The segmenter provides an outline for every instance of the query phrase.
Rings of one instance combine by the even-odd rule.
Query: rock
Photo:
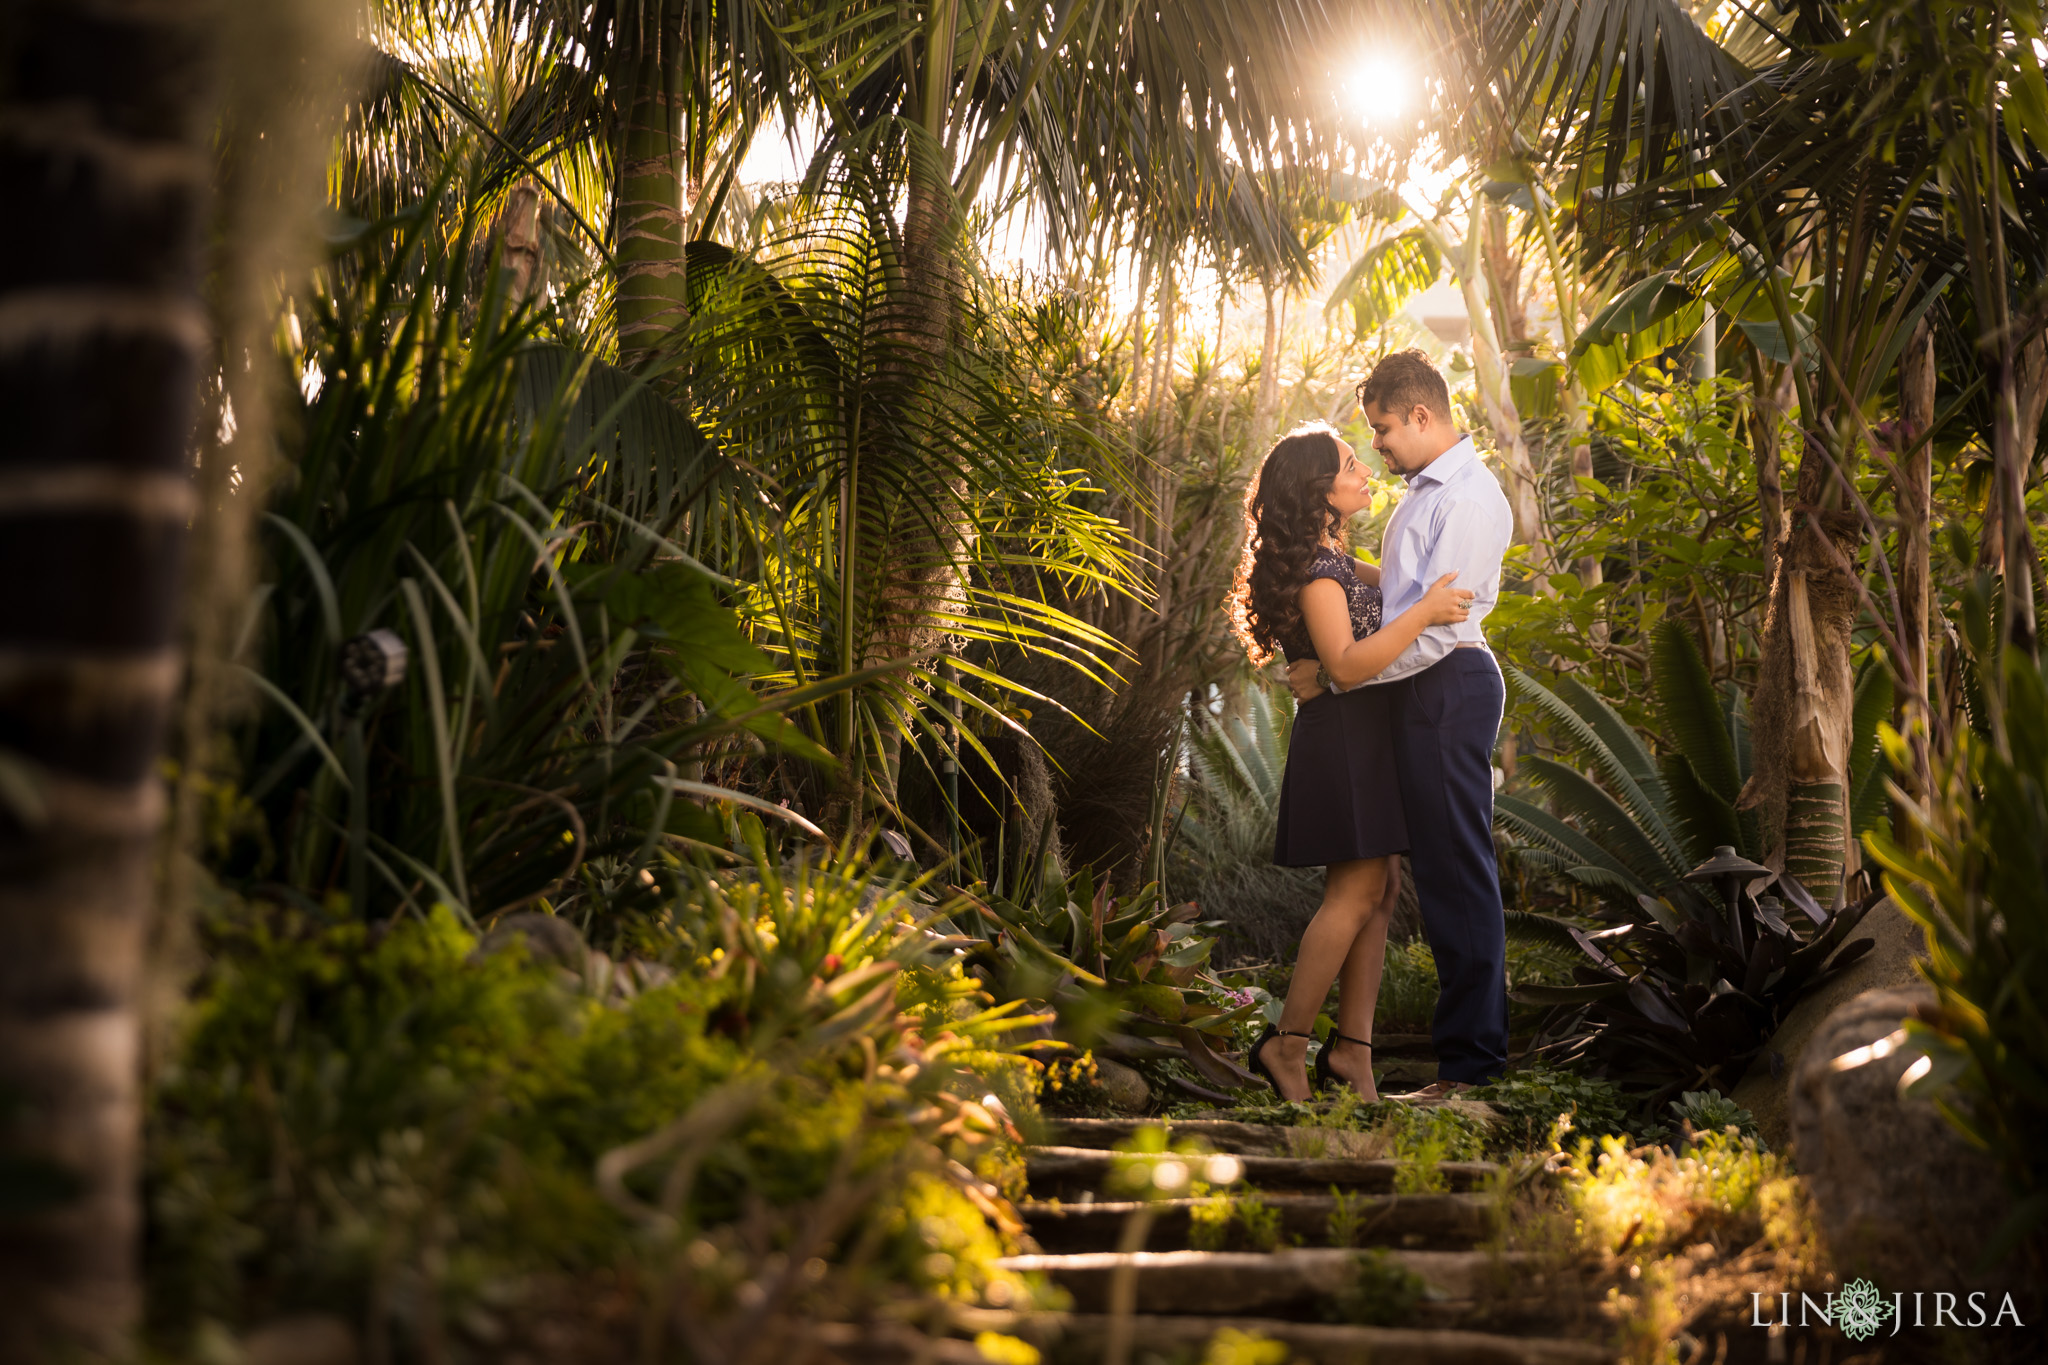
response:
[[[480,960],[516,941],[523,941],[530,957],[537,962],[551,963],[578,973],[583,971],[587,955],[586,945],[575,927],[557,916],[533,911],[523,911],[501,917],[484,935],[472,956]]]
[[[1141,1113],[1147,1109],[1151,1098],[1149,1085],[1141,1074],[1131,1067],[1111,1059],[1098,1056],[1095,1060],[1096,1071],[1095,1086],[1108,1106],[1124,1112]]]
[[[1887,1296],[1896,1292],[2004,1292],[2022,1289],[2029,1282],[2017,1257],[1988,1272],[1976,1268],[1986,1240],[2011,1208],[2011,1195],[1993,1158],[1968,1144],[1927,1099],[1900,1099],[1898,1079],[1914,1057],[1901,1051],[1837,1070],[1833,1060],[1891,1035],[1917,1005],[1934,1001],[1933,990],[1923,986],[1907,990],[1866,992],[1835,1010],[1808,1039],[1790,1091],[1794,1161],[1809,1183],[1824,1236],[1842,1278],[1867,1277]]]
[[[1913,963],[1927,956],[1923,931],[1887,897],[1871,908],[1849,938],[1872,938],[1876,946],[1796,1005],[1733,1090],[1730,1099],[1756,1116],[1759,1135],[1772,1150],[1784,1151],[1790,1142],[1789,1089],[1809,1037],[1843,1003],[1870,990],[1907,988],[1920,982]]]
[[[254,1331],[243,1343],[242,1357],[245,1365],[356,1365],[358,1353],[354,1332],[348,1324],[337,1318],[325,1315],[306,1315],[274,1321]]]

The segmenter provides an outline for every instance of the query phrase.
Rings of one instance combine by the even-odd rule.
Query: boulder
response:
[[[1907,988],[1920,982],[1913,963],[1927,956],[1923,932],[1888,896],[1871,908],[1849,937],[1874,939],[1874,948],[1799,1002],[1737,1084],[1730,1098],[1756,1117],[1759,1135],[1772,1150],[1784,1151],[1790,1140],[1788,1090],[1809,1038],[1831,1013],[1850,999],[1872,990]]]
[[[1790,1090],[1794,1162],[1809,1184],[1825,1240],[1842,1278],[1867,1277],[1884,1293],[2014,1291],[2028,1283],[2018,1257],[1986,1272],[1977,1267],[1986,1240],[2011,1208],[2011,1194],[1993,1158],[1970,1145],[1926,1098],[1900,1099],[1897,1082],[1914,1055],[1898,1050],[1837,1068],[1835,1062],[1894,1033],[1914,1008],[1935,998],[1925,985],[1904,990],[1866,992],[1835,1010],[1807,1040]]]
[[[328,1315],[306,1315],[277,1320],[258,1328],[243,1342],[242,1365],[357,1365],[359,1354],[354,1331],[346,1322]]]
[[[479,960],[515,942],[523,942],[531,959],[537,962],[550,963],[580,974],[586,965],[587,948],[579,931],[566,920],[543,912],[525,911],[503,916],[485,933],[472,956]]]
[[[1142,1074],[1127,1065],[1099,1055],[1095,1060],[1096,1071],[1095,1088],[1110,1107],[1122,1112],[1145,1113],[1150,1101],[1150,1087]]]

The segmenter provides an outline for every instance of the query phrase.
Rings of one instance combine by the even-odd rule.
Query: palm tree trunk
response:
[[[1754,459],[1765,550],[1767,582],[1775,582],[1780,548],[1787,530],[1782,482],[1782,459],[1779,429],[1794,397],[1794,377],[1791,365],[1777,366],[1775,378],[1771,378],[1772,365],[1752,347],[1751,447]]]
[[[1741,804],[1762,809],[1766,842],[1785,872],[1799,879],[1824,906],[1838,901],[1848,849],[1844,816],[1854,691],[1850,659],[1851,635],[1860,601],[1857,585],[1843,567],[1856,561],[1863,529],[1855,514],[1842,509],[1827,452],[1816,444],[1828,436],[1825,421],[1812,421],[1794,492],[1800,508],[1779,548],[1752,708],[1755,767]]]
[[[176,634],[188,524],[198,508],[190,474],[195,401],[207,331],[200,290],[214,7],[191,0],[125,6],[40,0],[8,7],[0,49],[0,177],[25,248],[0,256],[0,406],[10,426],[0,473],[0,573],[17,588],[0,618],[0,761],[8,779],[0,829],[0,1174],[42,1203],[24,1216],[0,1218],[0,1360],[91,1359],[123,1355],[139,1309],[139,987],[153,894],[153,846],[166,804],[156,769],[181,670]]]
[[[685,102],[680,61],[676,60],[682,17],[673,3],[659,3],[618,20],[636,27],[629,41],[636,46],[632,87],[624,93],[614,211],[617,331],[621,363],[628,370],[642,370],[657,362],[668,337],[687,317],[687,282],[684,252],[684,147],[682,117]]]
[[[1910,802],[1925,796],[1923,784],[1929,772],[1928,648],[1931,564],[1930,520],[1932,440],[1926,440],[1934,419],[1936,368],[1931,327],[1922,319],[1909,339],[1899,365],[1901,418],[1900,443],[1907,448],[1900,464],[1895,503],[1900,524],[1899,618],[1897,634],[1903,654],[1899,667],[1905,675],[1897,721],[1914,757],[1912,772],[1899,775]],[[1901,803],[1894,813],[1894,838],[1912,848],[1918,831],[1907,804]]]

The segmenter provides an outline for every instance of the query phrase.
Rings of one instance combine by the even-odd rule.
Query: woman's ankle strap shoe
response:
[[[1333,1031],[1318,1053],[1315,1064],[1315,1087],[1318,1091],[1328,1089],[1337,1082],[1331,1060],[1334,1049],[1339,1042],[1351,1043],[1371,1050],[1371,1042]]]
[[[1314,1034],[1281,1029],[1270,1024],[1248,1051],[1247,1057],[1252,1069],[1260,1075],[1279,1097],[1285,1098],[1276,1076],[1262,1058],[1262,1050],[1270,1042],[1279,1037],[1293,1037],[1313,1040]]]

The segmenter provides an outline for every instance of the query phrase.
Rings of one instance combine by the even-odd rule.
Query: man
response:
[[[1385,531],[1380,582],[1388,621],[1413,604],[1445,572],[1476,592],[1466,622],[1432,627],[1368,685],[1396,687],[1394,752],[1411,841],[1410,861],[1427,939],[1437,964],[1441,992],[1432,1028],[1440,1078],[1411,1099],[1436,1099],[1498,1077],[1506,1065],[1505,922],[1492,835],[1492,752],[1503,715],[1504,687],[1498,665],[1483,641],[1482,622],[1498,598],[1503,558],[1512,537],[1512,517],[1502,490],[1466,435],[1453,427],[1446,381],[1420,350],[1387,355],[1358,388],[1358,398],[1388,470],[1406,479],[1408,492]],[[1316,663],[1312,658],[1292,665],[1288,680],[1298,698],[1316,695]]]

